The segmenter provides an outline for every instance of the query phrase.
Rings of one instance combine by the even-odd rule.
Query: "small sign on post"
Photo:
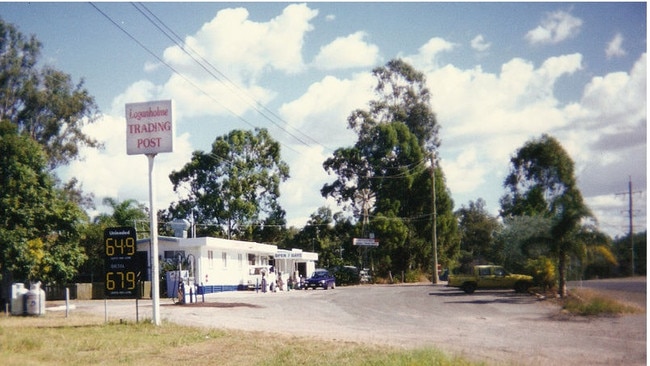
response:
[[[127,103],[125,107],[127,126],[127,154],[132,155],[143,154],[148,155],[173,151],[174,130],[172,119],[172,100],[163,100],[138,103]]]
[[[353,238],[353,245],[356,246],[364,246],[375,247],[379,246],[379,241],[378,239],[370,238]]]

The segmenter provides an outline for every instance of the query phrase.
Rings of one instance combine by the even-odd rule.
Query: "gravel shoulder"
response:
[[[341,287],[331,290],[314,290],[271,293],[235,292],[205,295],[205,303],[174,305],[170,299],[161,299],[161,316],[163,320],[193,326],[212,327],[263,332],[308,338],[385,345],[407,349],[430,346],[488,364],[531,365],[645,365],[647,361],[647,323],[646,314],[591,318],[559,316],[560,309],[550,301],[540,301],[536,296],[505,291],[478,291],[471,295],[440,285],[421,284],[417,285],[372,285]],[[110,319],[136,319],[135,300],[110,300],[105,304],[101,301],[74,301],[75,312],[90,312],[98,315],[103,314]],[[607,289],[645,308],[645,278],[643,278],[643,298],[637,293],[631,294],[625,290]],[[151,300],[139,300],[138,319],[152,319]]]

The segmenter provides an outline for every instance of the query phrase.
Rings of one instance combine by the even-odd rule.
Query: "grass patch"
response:
[[[575,289],[570,291],[567,297],[563,301],[563,309],[571,314],[585,316],[597,316],[602,315],[607,316],[627,314],[636,314],[644,312],[640,307],[620,301],[611,296],[589,289]]]
[[[78,314],[68,318],[56,313],[49,313],[42,317],[0,317],[0,357],[3,365],[116,365],[152,365],[186,363],[191,364],[249,365],[275,366],[316,364],[321,365],[428,365],[478,365],[460,357],[447,355],[436,349],[426,348],[410,350],[340,341],[326,341],[263,333],[180,326],[169,322],[156,327],[149,322],[104,323],[102,318]]]

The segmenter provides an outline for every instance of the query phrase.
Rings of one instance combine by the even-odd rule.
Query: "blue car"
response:
[[[335,278],[328,270],[322,269],[316,269],[310,278],[308,278],[305,289],[310,288],[314,289],[318,288],[322,288],[325,290],[330,289],[334,289],[336,286],[335,282]]]

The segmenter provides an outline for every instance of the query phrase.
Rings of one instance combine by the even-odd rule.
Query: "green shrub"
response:
[[[410,270],[406,272],[405,277],[405,282],[408,283],[416,283],[421,281],[422,277],[426,278],[426,274],[422,273],[422,271],[418,270]]]
[[[553,261],[549,258],[543,256],[536,259],[528,259],[526,265],[526,272],[533,276],[533,279],[536,285],[541,287],[544,292],[555,287],[557,278],[556,275],[556,268]]]

